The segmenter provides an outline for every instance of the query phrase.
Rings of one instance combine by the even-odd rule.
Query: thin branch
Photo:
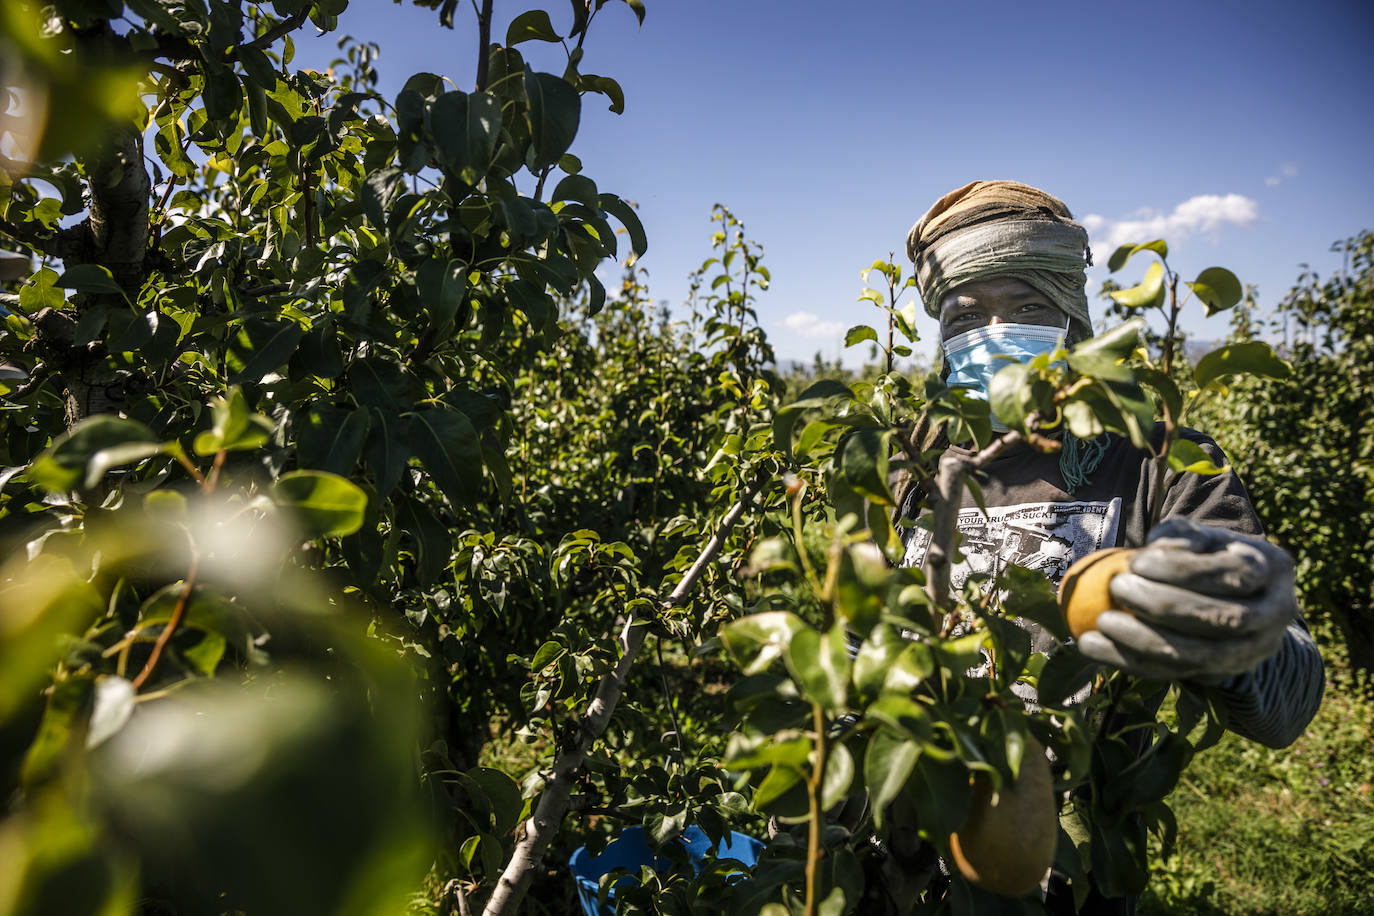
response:
[[[256,298],[288,291],[292,289],[292,284],[288,283],[277,283],[256,287],[235,289],[235,293],[240,296],[250,298]]]
[[[307,19],[311,8],[314,4],[304,4],[301,10],[284,20],[255,39],[239,46],[239,48],[252,48],[261,49],[269,46],[278,39],[301,27]]]
[[[193,551],[187,577],[177,603],[168,621],[157,638],[150,655],[142,670],[132,683],[132,687],[135,692],[144,684],[151,675],[159,662],[163,652],[181,622],[196,582],[199,563],[199,553]]]
[[[607,727],[620,698],[630,669],[644,643],[646,629],[638,611],[627,620],[619,636],[621,656],[615,668],[603,676],[570,745],[559,753],[533,814],[525,823],[525,831],[483,912],[483,916],[498,916],[516,911],[527,890],[531,880],[568,808],[571,790],[588,752]],[[680,604],[724,545],[730,531],[740,518],[760,485],[756,483],[724,516],[716,532],[661,607],[664,612]]]
[[[949,451],[940,459],[934,485],[932,539],[925,558],[926,593],[933,608],[942,613],[947,612],[950,602],[951,551],[956,533],[964,478],[972,471],[982,468],[1011,446],[1026,441],[1025,437],[1017,431],[1009,431],[974,455],[965,456]]]
[[[28,380],[13,391],[8,397],[12,400],[21,400],[29,395],[44,383],[53,371],[44,363],[38,363],[34,368]]]

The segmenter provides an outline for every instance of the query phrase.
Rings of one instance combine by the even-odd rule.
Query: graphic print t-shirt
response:
[[[1116,497],[1105,501],[1040,502],[988,507],[987,515],[978,507],[961,509],[957,525],[963,537],[960,550],[965,558],[951,569],[951,582],[956,589],[961,588],[971,574],[984,573],[994,577],[1010,563],[1041,572],[1056,586],[1070,565],[1089,553],[1117,544],[1123,500]],[[907,538],[903,566],[919,566],[924,560],[931,538],[931,531],[916,527]]]

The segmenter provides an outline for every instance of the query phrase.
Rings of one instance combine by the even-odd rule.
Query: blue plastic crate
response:
[[[613,916],[615,887],[611,887],[606,906],[599,908],[597,902],[599,879],[605,874],[618,867],[637,872],[641,866],[648,864],[659,870],[666,869],[670,863],[662,856],[654,856],[648,846],[642,826],[626,828],[598,857],[589,855],[585,846],[577,849],[569,859],[569,866],[575,879],[583,911],[586,916]],[[747,867],[756,863],[764,844],[755,838],[733,831],[726,837],[717,850],[717,858],[735,859]],[[695,871],[700,871],[712,842],[700,828],[693,826],[687,828],[677,842],[686,849],[689,861]],[[620,880],[635,880],[628,876]]]

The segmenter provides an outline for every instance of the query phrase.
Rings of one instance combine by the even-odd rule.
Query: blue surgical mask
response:
[[[949,369],[946,380],[949,387],[969,388],[969,395],[988,401],[991,380],[996,373],[1009,364],[1008,359],[1025,365],[1038,355],[1050,353],[1062,346],[1067,332],[1067,322],[1065,328],[1011,323],[997,323],[962,333],[943,341],[944,360]],[[1006,428],[994,417],[994,428]]]

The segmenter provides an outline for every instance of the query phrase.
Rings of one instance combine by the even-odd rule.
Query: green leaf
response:
[[[87,489],[94,488],[109,470],[114,468],[137,463],[156,455],[172,453],[180,447],[175,443],[154,443],[132,442],[101,449],[92,456],[87,466],[87,472],[82,485]]]
[[[1140,333],[1146,326],[1146,321],[1140,317],[1134,317],[1120,325],[1075,346],[1070,352],[1069,361],[1072,367],[1075,358],[1088,355],[1108,357],[1114,362],[1128,357],[1139,344]]]
[[[919,814],[918,827],[920,835],[928,841],[942,845],[947,843],[950,833],[960,828],[967,819],[971,798],[971,790],[968,770],[959,762],[943,762],[926,753],[919,759],[906,788],[911,804]]]
[[[854,685],[863,697],[873,697],[879,693],[892,662],[908,644],[907,640],[902,639],[890,625],[880,623],[874,627],[860,645],[852,663]]]
[[[102,265],[90,263],[74,265],[63,273],[52,285],[82,293],[97,294],[101,293],[116,294],[124,298],[124,291],[115,280],[109,269]]]
[[[1167,258],[1168,252],[1167,244],[1161,239],[1139,244],[1125,244],[1118,247],[1109,258],[1108,263],[1109,272],[1115,272],[1125,265],[1131,256],[1138,252],[1147,250],[1156,252],[1162,258]]]
[[[536,40],[548,42],[559,42],[561,38],[554,29],[547,12],[539,8],[521,13],[513,19],[507,30],[505,43],[509,48],[528,40]]]
[[[298,463],[303,468],[316,469],[346,476],[351,475],[359,458],[368,428],[368,412],[364,409],[350,409],[318,404],[309,410],[304,419],[294,431],[296,440]]]
[[[395,500],[397,508],[397,522],[413,545],[412,551],[416,566],[416,578],[422,587],[430,586],[440,579],[452,558],[453,540],[451,533],[427,506],[417,500],[398,494]]]
[[[1158,394],[1160,398],[1170,411],[1170,415],[1175,418],[1179,418],[1182,408],[1182,396],[1174,380],[1160,370],[1147,367],[1140,367],[1135,370],[1136,376],[1145,384]]]
[[[649,842],[655,846],[660,846],[673,840],[680,836],[686,825],[688,809],[685,804],[678,807],[651,812],[645,819],[644,825]]]
[[[246,323],[238,336],[233,352],[243,361],[242,368],[230,375],[227,381],[231,386],[247,382],[256,382],[288,361],[295,352],[305,332],[303,328],[294,321],[287,320],[266,325]]]
[[[548,73],[536,73],[527,66],[525,70],[525,86],[528,103],[527,117],[531,140],[528,162],[532,169],[541,170],[556,163],[569,148],[577,132],[580,118],[580,97],[575,88],[561,78]]]
[[[452,90],[438,97],[431,107],[430,119],[441,159],[446,166],[458,174],[467,184],[474,185],[485,175],[495,156],[501,128],[501,106],[499,100],[488,92],[464,93]]]
[[[91,576],[89,565],[83,570],[76,569],[69,558],[41,552],[28,562],[7,567],[19,575],[0,582],[0,605],[4,614],[4,638],[0,640],[0,722],[11,724],[13,714],[38,700],[43,683],[52,683],[50,667],[58,655],[60,634],[82,632],[107,607],[101,593],[83,577]]]
[[[1164,272],[1162,264],[1155,262],[1149,266],[1143,279],[1138,285],[1126,289],[1113,291],[1109,295],[1113,300],[1125,307],[1135,309],[1155,308],[1163,303],[1166,293],[1164,285]]]
[[[864,759],[864,780],[870,794],[876,824],[881,829],[886,818],[887,807],[902,790],[911,774],[921,753],[921,744],[886,728],[880,728],[871,735]]]
[[[235,387],[212,404],[212,428],[197,435],[193,445],[196,455],[207,455],[222,451],[239,451],[256,449],[268,441],[275,429],[273,422],[267,416],[250,412],[241,389]]]
[[[1186,284],[1205,305],[1205,314],[1209,316],[1228,309],[1239,303],[1243,296],[1243,288],[1237,277],[1230,271],[1221,267],[1209,267],[1201,272],[1195,280]]]
[[[988,400],[991,410],[1004,425],[1015,430],[1025,430],[1028,403],[1031,393],[1031,371],[1028,366],[1017,363],[1008,363],[995,373],[989,386]]]
[[[467,267],[463,262],[456,260],[443,261],[437,258],[431,258],[422,263],[417,272],[416,285],[423,305],[431,316],[435,328],[442,328],[454,319],[467,294]]]
[[[360,405],[375,408],[395,414],[413,406],[415,383],[400,365],[391,360],[380,357],[364,357],[353,361],[348,370],[348,377],[354,397]]]
[[[784,611],[771,611],[749,615],[728,624],[721,630],[721,639],[727,650],[746,675],[753,675],[761,672],[780,656],[796,634],[808,627],[794,614]]]
[[[887,560],[873,543],[853,546],[841,552],[835,586],[835,608],[837,616],[856,634],[867,635],[877,623],[884,608],[890,570]]]
[[[641,222],[634,208],[620,198],[610,194],[599,194],[598,201],[601,209],[614,217],[624,225],[631,242],[631,247],[636,257],[641,257],[647,252],[647,238]]]
[[[99,415],[84,420],[56,439],[33,463],[28,473],[31,480],[50,491],[67,492],[80,486],[93,487],[109,464],[102,467],[91,482],[90,466],[101,452],[120,450],[107,456],[106,461],[125,454],[130,447],[143,450],[143,454],[126,459],[133,462],[163,449],[148,427],[139,422],[110,415]]]
[[[412,446],[415,456],[419,458],[435,483],[455,506],[475,506],[483,479],[479,437],[468,418],[459,411],[446,407],[433,407],[409,414]]]
[[[1232,375],[1251,375],[1272,379],[1283,379],[1291,376],[1291,367],[1276,355],[1267,343],[1259,341],[1248,341],[1243,343],[1226,345],[1205,355],[1198,363],[1194,373],[1195,381],[1200,388],[1206,388],[1219,380]]]
[[[802,768],[809,760],[813,747],[812,740],[805,735],[794,730],[784,730],[771,735],[749,736],[737,731],[730,735],[724,759],[726,766],[734,771],[744,771],[779,765],[796,769]]]
[[[136,693],[131,682],[122,677],[107,675],[96,679],[93,705],[86,738],[86,749],[92,749],[102,744],[120,730],[134,713]]]
[[[870,426],[856,431],[846,439],[841,458],[841,466],[845,477],[850,486],[871,501],[884,506],[892,506],[894,502],[888,486],[889,458],[890,447],[888,434]]]
[[[852,754],[843,743],[833,743],[829,747],[821,788],[821,809],[827,810],[844,800],[852,784],[856,769]]]
[[[27,315],[31,315],[45,308],[61,308],[66,301],[60,289],[55,287],[58,277],[55,271],[45,267],[36,272],[19,290],[19,310]]]
[[[795,633],[784,651],[784,659],[793,678],[801,687],[806,698],[831,712],[845,709],[850,673],[850,663],[844,625],[838,622],[825,634],[808,627]]]
[[[408,423],[389,412],[376,407],[368,407],[369,421],[367,441],[364,450],[364,458],[372,475],[379,498],[386,499],[399,482],[411,456],[407,443]]]
[[[1174,733],[1165,731],[1162,725],[1158,727],[1162,733],[1146,752],[1106,783],[1102,793],[1101,805],[1113,814],[1137,810],[1148,804],[1162,799],[1174,789],[1181,774],[1193,755],[1193,748],[1186,739]]]
[[[1189,439],[1180,438],[1171,443],[1167,458],[1169,466],[1176,472],[1187,472],[1208,475],[1223,473],[1227,468],[1214,463],[1211,456],[1197,443]]]
[[[597,92],[606,96],[610,99],[609,111],[618,114],[623,114],[625,107],[625,101],[623,89],[617,81],[611,78],[592,74],[582,74],[577,77],[579,90]]]
[[[866,325],[858,325],[850,328],[846,333],[843,345],[847,348],[866,340],[877,342],[878,338],[877,332],[871,327]]]
[[[880,722],[906,738],[922,742],[930,741],[932,734],[929,713],[926,708],[909,697],[889,692],[867,707],[866,716]]]
[[[1059,607],[1055,587],[1043,573],[1010,563],[998,578],[1005,595],[1002,605],[1003,612],[1010,617],[1029,620],[1040,625],[1061,641],[1068,639],[1070,635],[1065,618]]]
[[[346,536],[358,530],[363,524],[368,502],[366,493],[354,483],[340,476],[322,471],[300,470],[282,475],[272,486],[272,498],[279,506],[290,511],[302,526],[304,534],[309,538]]]
[[[1099,665],[1073,649],[1062,649],[1049,658],[1041,670],[1037,682],[1037,695],[1042,705],[1052,708],[1062,708],[1066,702],[1090,683],[1100,669]]]

